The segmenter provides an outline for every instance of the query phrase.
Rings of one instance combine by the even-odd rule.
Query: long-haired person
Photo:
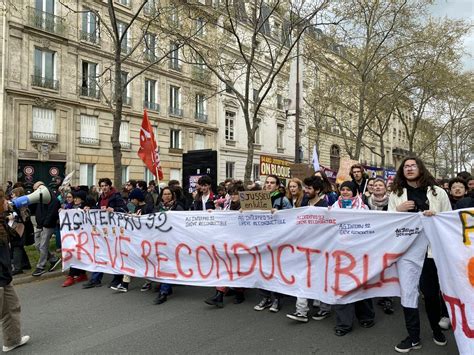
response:
[[[304,194],[303,185],[301,180],[297,178],[291,178],[288,183],[287,187],[286,196],[289,201],[293,207],[294,208],[303,206],[302,205]]]
[[[320,193],[321,195],[324,194],[329,207],[330,206],[331,206],[337,201],[338,197],[337,186],[335,190],[333,185],[329,180],[329,179],[326,174],[323,170],[319,170],[314,173],[314,176],[320,177],[322,179],[323,183],[323,188]]]
[[[422,212],[426,215],[431,215],[437,212],[450,211],[451,205],[446,191],[436,185],[436,180],[427,169],[422,160],[416,157],[411,157],[403,159],[392,184],[389,199],[388,211],[407,212]],[[441,306],[440,289],[436,265],[428,248],[420,278],[412,282],[419,282],[420,290],[424,296],[425,308],[433,334],[433,340],[436,345],[442,346],[446,345],[447,341],[438,323],[441,316]],[[409,308],[403,307],[405,322],[408,333],[408,337],[400,342],[395,348],[396,352],[406,353],[413,349],[421,349],[420,330],[420,320],[418,308]]]
[[[13,286],[11,283],[12,279],[11,270],[11,264],[8,235],[6,217],[8,213],[8,204],[3,189],[0,189],[0,298],[3,339],[3,352],[7,352],[25,344],[29,341],[30,337],[27,335],[22,336],[20,319],[21,309],[20,302]]]

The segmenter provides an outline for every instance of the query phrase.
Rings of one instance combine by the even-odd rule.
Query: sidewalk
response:
[[[38,281],[49,279],[61,276],[63,275],[63,272],[60,270],[49,272],[47,272],[40,276],[31,276],[32,270],[27,270],[22,274],[20,274],[13,276],[13,285],[19,285],[33,282]]]

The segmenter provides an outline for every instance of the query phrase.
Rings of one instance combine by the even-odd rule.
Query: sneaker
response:
[[[124,292],[128,292],[128,288],[126,287],[122,284],[118,284],[117,286],[111,286],[110,288],[116,291],[126,293]]]
[[[51,267],[49,268],[49,272],[55,271],[53,270],[60,264],[62,259],[59,257],[58,259],[52,262],[51,263]]]
[[[90,281],[82,285],[83,290],[84,289],[87,289],[97,287],[101,287],[102,285],[103,284],[99,281],[90,280]]]
[[[254,305],[254,310],[259,311],[261,311],[272,306],[272,302],[270,298],[264,297],[255,307]]]
[[[88,278],[87,274],[82,274],[80,275],[75,278],[75,282],[83,282],[88,280]]]
[[[150,282],[145,282],[142,286],[140,290],[140,291],[145,292],[151,290],[152,286],[152,283]]]
[[[437,333],[433,333],[433,340],[436,345],[440,346],[444,346],[447,344],[447,340],[443,333],[441,332]]]
[[[307,315],[305,315],[299,312],[295,312],[291,314],[287,314],[286,316],[291,319],[297,321],[305,323],[307,323],[309,319],[308,319]]]
[[[392,300],[391,299],[387,299],[384,304],[383,307],[383,309],[384,313],[389,315],[394,313],[393,304]]]
[[[154,299],[153,304],[158,305],[162,304],[167,301],[167,294],[163,293],[159,293],[159,295]]]
[[[438,324],[439,324],[440,328],[444,330],[448,330],[450,327],[450,319],[447,317],[442,317]]]
[[[318,310],[312,317],[313,320],[319,321],[329,317],[332,314],[328,311]]]
[[[281,301],[279,299],[275,299],[272,304],[269,310],[270,312],[277,313],[281,308]]]
[[[68,287],[74,285],[75,281],[73,276],[67,276],[67,277],[63,284],[62,283],[62,287]]]
[[[46,272],[45,270],[40,268],[36,268],[34,272],[33,271],[32,276],[40,276]]]
[[[25,335],[23,336],[22,336],[20,341],[18,344],[10,346],[3,346],[3,352],[8,352],[14,349],[26,344],[30,339],[30,336],[26,335]]]
[[[396,346],[395,347],[395,351],[399,352],[400,353],[407,353],[413,350],[421,349],[422,348],[421,341],[416,342],[412,342],[411,338],[409,337],[408,337],[402,341]]]

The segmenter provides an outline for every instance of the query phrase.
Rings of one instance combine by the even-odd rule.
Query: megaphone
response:
[[[33,204],[40,202],[46,204],[51,201],[51,195],[47,187],[41,185],[37,190],[32,193],[28,195],[21,196],[11,201],[11,202],[17,209]]]

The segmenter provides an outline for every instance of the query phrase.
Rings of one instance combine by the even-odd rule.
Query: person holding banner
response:
[[[397,172],[392,185],[389,200],[388,211],[396,212],[422,212],[428,216],[436,213],[451,210],[449,198],[445,190],[436,185],[436,180],[427,169],[422,160],[416,157],[410,157],[403,160]],[[433,334],[433,340],[436,345],[445,346],[447,341],[439,325],[441,314],[441,302],[440,289],[436,265],[432,257],[430,248],[428,248],[422,270],[420,279],[412,282],[419,282],[420,290],[424,296],[426,311]],[[396,352],[406,353],[412,350],[421,348],[420,329],[420,320],[418,308],[409,308],[403,307],[406,328],[409,335],[395,347]]]
[[[375,324],[374,319],[375,315],[371,298],[352,303],[342,304],[333,306],[336,316],[335,336],[343,336],[352,331],[353,322],[357,317],[362,328],[371,328]],[[340,189],[341,195],[339,200],[331,207],[337,209],[341,208],[356,209],[362,209],[369,210],[368,206],[363,203],[361,196],[358,192],[357,186],[354,182],[346,181],[341,184]]]
[[[303,200],[304,196],[303,185],[300,179],[296,178],[291,178],[288,183],[288,186],[286,196],[289,201],[293,207],[294,208],[301,207],[302,205]]]
[[[292,205],[286,196],[279,191],[280,181],[279,177],[275,175],[268,175],[265,181],[265,191],[269,192],[271,197],[272,205],[274,210],[291,209]],[[282,294],[276,292],[272,292],[265,290],[259,290],[262,297],[261,301],[256,305],[254,306],[254,310],[258,311],[262,311],[268,308],[272,312],[276,313],[280,310],[282,305],[281,300],[283,296]]]

